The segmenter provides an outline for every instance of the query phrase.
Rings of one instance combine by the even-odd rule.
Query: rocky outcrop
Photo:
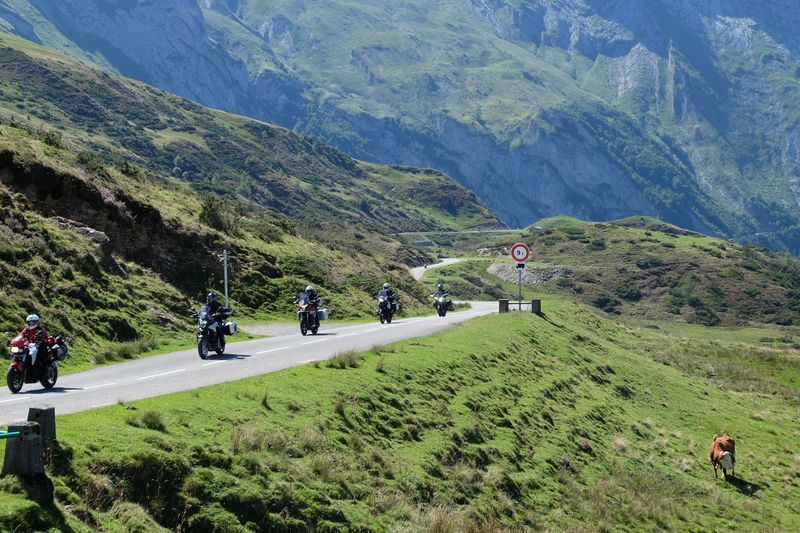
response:
[[[564,275],[565,271],[563,267],[556,266],[548,267],[529,267],[523,270],[522,279],[523,285],[538,285],[551,283],[556,281]],[[519,279],[519,273],[514,265],[503,263],[497,263],[491,265],[487,268],[487,272],[508,283],[517,284]]]
[[[33,210],[38,213],[53,218],[64,227],[69,227],[99,243],[109,265],[116,265],[110,255],[116,254],[155,271],[189,293],[204,289],[204,284],[210,275],[218,269],[217,251],[231,246],[212,234],[202,234],[183,227],[177,221],[164,219],[158,210],[133,198],[121,191],[112,190],[67,173],[63,173],[33,161],[20,161],[14,152],[0,150],[0,182],[12,191],[24,194]],[[125,274],[118,266],[112,270]]]

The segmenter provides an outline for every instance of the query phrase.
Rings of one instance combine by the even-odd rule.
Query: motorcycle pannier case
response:
[[[400,311],[401,307],[401,306],[400,302],[394,302],[393,304],[393,308],[395,312]]]
[[[329,314],[329,312],[327,308],[321,308],[323,309],[318,309],[317,314],[317,318],[320,320],[328,320]]]
[[[234,335],[237,331],[238,330],[238,326],[236,322],[234,321],[225,322],[223,326],[224,330],[224,334],[227,335]]]
[[[55,358],[59,361],[63,361],[66,357],[68,353],[68,347],[64,344],[57,344],[53,347],[53,351]]]

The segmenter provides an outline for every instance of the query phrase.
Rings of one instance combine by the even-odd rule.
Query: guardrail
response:
[[[531,312],[538,315],[542,315],[542,311],[541,300],[535,299],[529,302],[511,301],[507,299],[499,299],[499,313],[507,313],[516,309],[517,307],[521,312],[523,307],[530,307]]]

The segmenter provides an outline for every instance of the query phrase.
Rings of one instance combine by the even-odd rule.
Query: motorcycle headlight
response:
[[[23,350],[19,347],[13,346],[15,347],[11,347],[11,353],[14,354],[20,353]]]

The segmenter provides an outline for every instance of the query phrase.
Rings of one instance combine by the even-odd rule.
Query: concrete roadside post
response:
[[[42,438],[43,448],[50,448],[56,439],[56,428],[55,407],[46,405],[39,407],[33,407],[29,408],[27,420],[30,422],[35,422],[39,424]]]
[[[31,479],[45,474],[43,447],[41,429],[37,422],[22,422],[8,427],[8,433],[20,432],[20,436],[6,441],[6,447],[2,475],[17,475]]]
[[[500,299],[499,302],[499,313],[508,313],[509,311],[509,300],[507,299]]]
[[[541,307],[541,300],[539,299],[533,299],[531,303],[531,312],[537,315],[541,315],[542,314]]]

